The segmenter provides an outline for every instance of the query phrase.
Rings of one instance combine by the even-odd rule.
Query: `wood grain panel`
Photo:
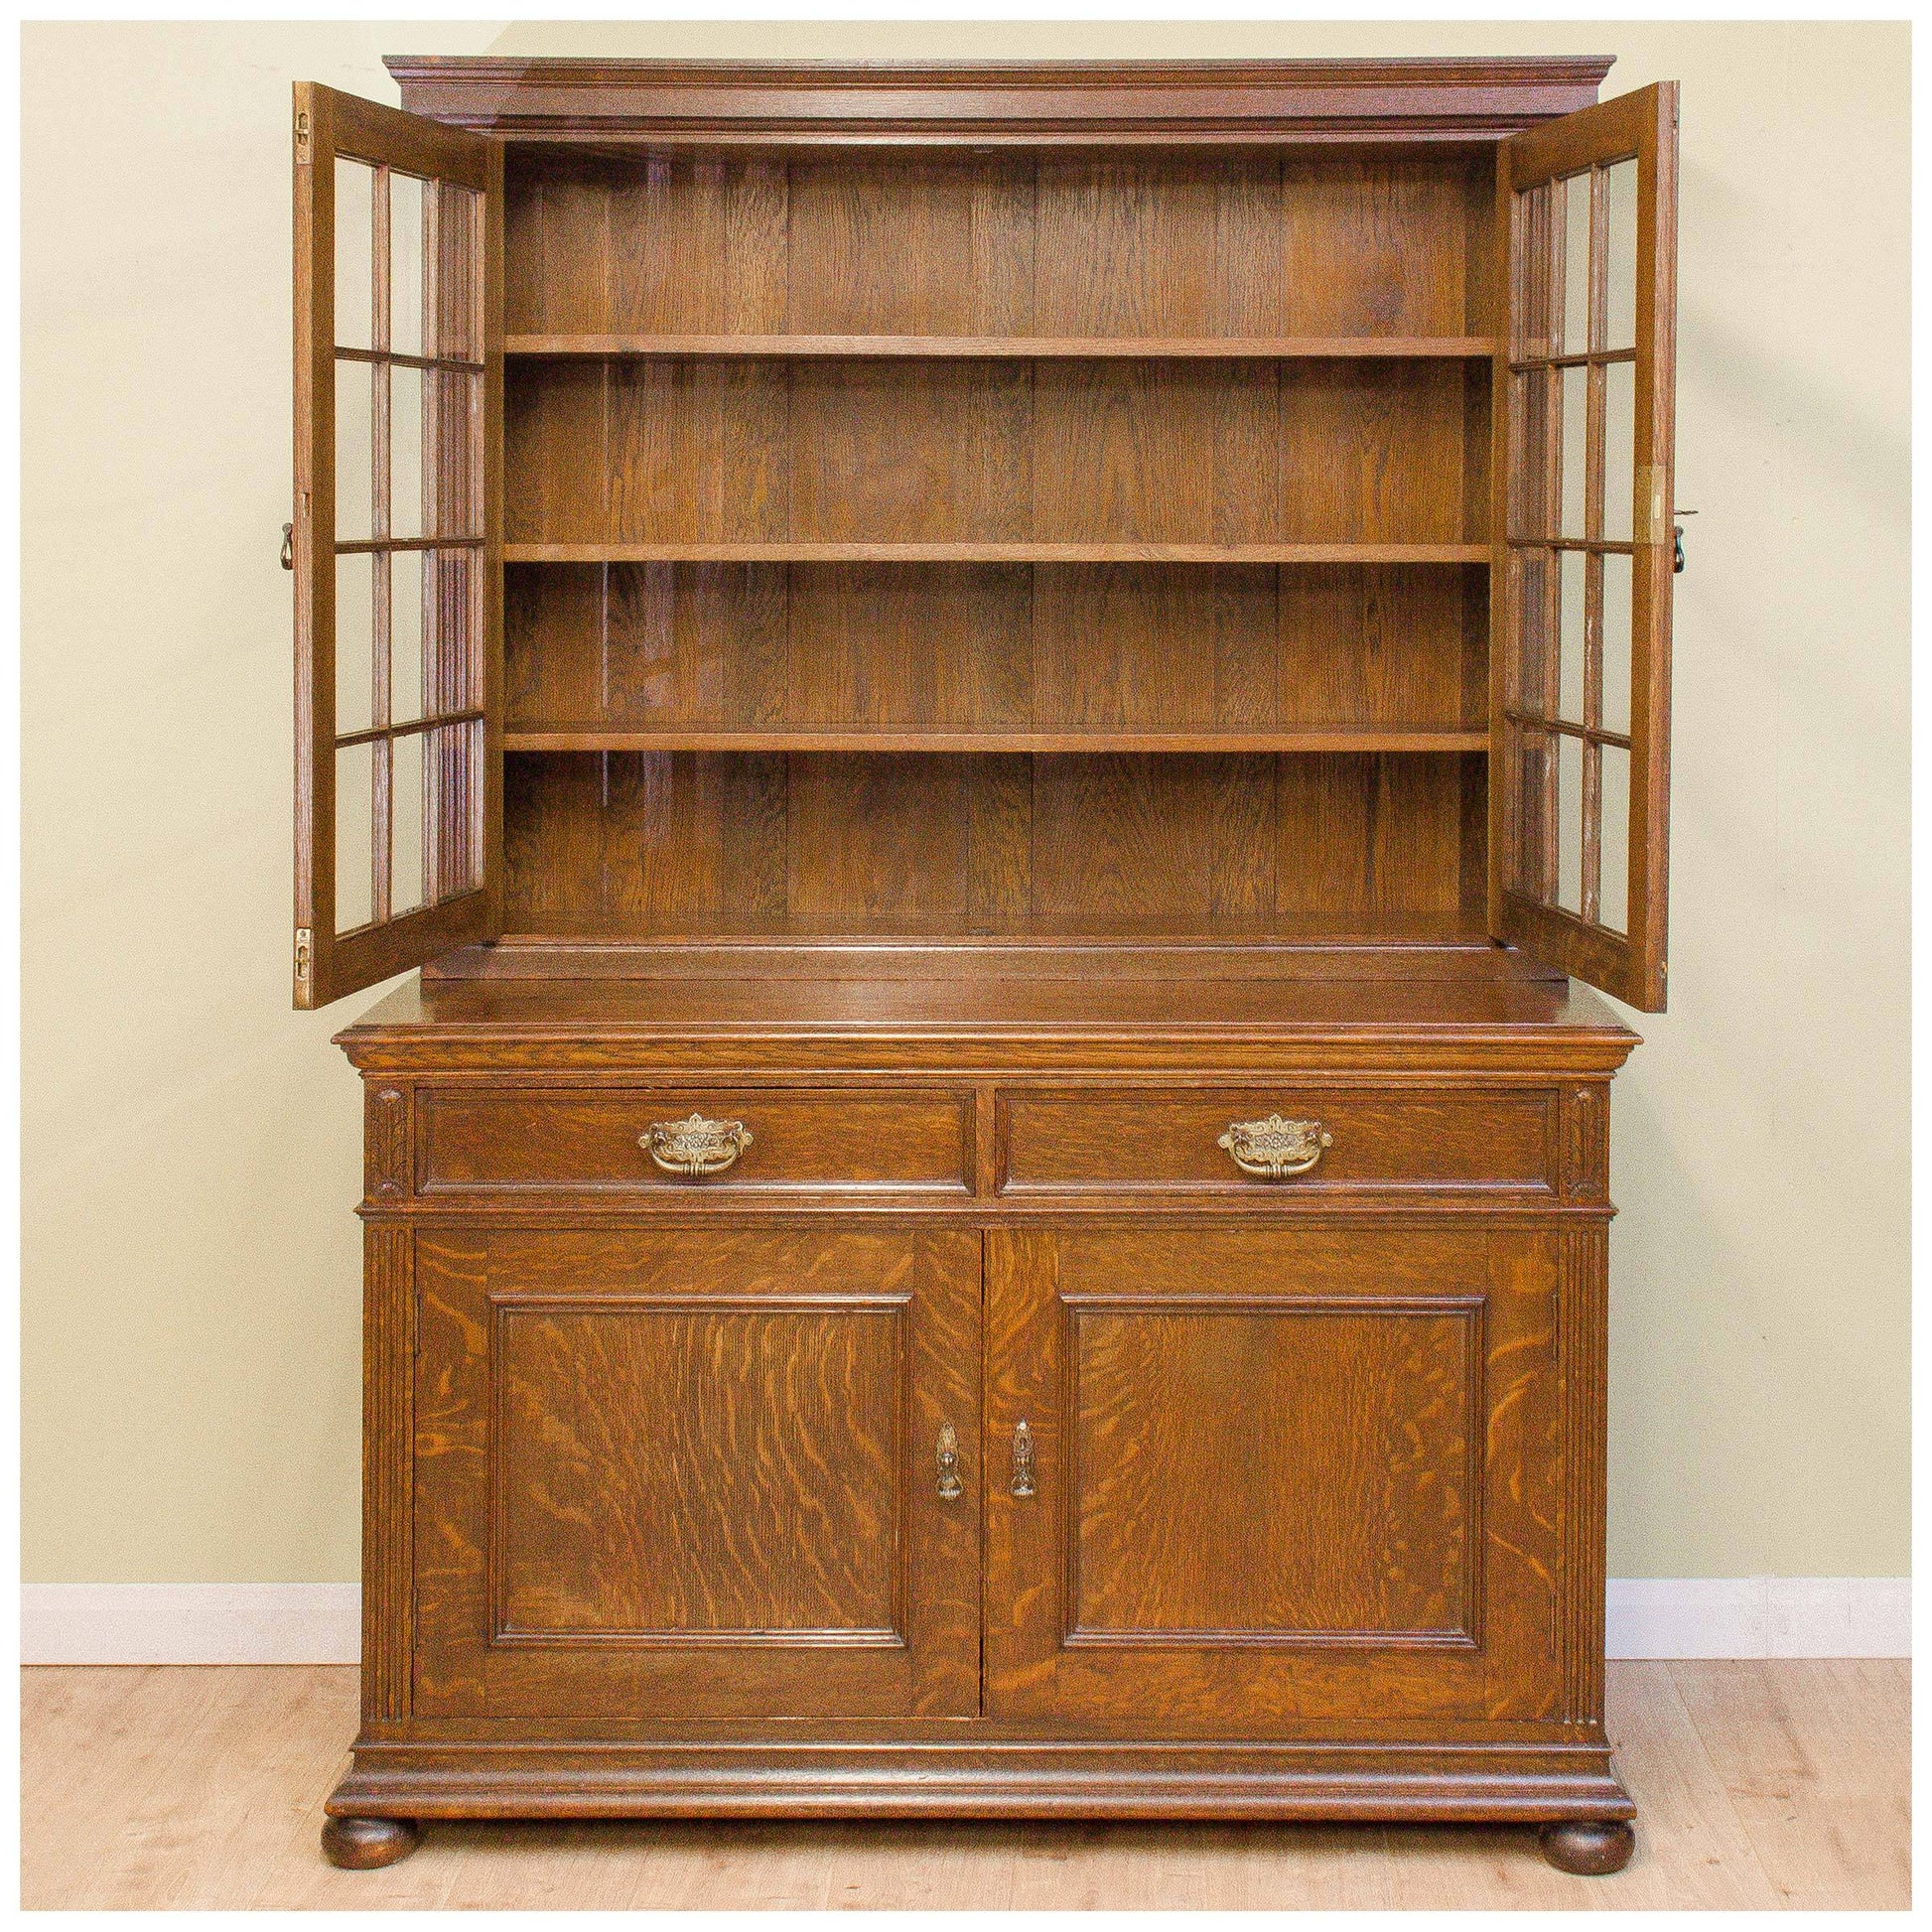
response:
[[[1481,759],[1417,755],[1106,755],[518,754],[505,760],[512,831],[506,854],[511,930],[554,933],[1147,931],[1186,934],[1328,930],[1366,932],[1424,915],[1460,914],[1480,903]]]
[[[505,381],[504,467],[515,485],[505,491],[505,542],[516,543],[571,540],[565,532],[588,541],[611,533],[608,389],[614,370],[597,361],[546,366],[537,374],[519,365]]]
[[[1390,1190],[1469,1189],[1552,1197],[1558,1188],[1559,1143],[1556,1092],[1525,1089],[1391,1093],[1291,1083],[1276,1086],[1158,1092],[1136,1090],[1066,1093],[1015,1090],[1001,1095],[1001,1192],[1170,1190],[1284,1196],[1331,1196]],[[1312,1171],[1278,1183],[1242,1174],[1217,1141],[1231,1123],[1276,1115],[1318,1120],[1333,1139]]]
[[[789,913],[805,923],[972,927],[987,906],[1008,903],[1014,895],[1002,883],[1019,856],[1016,842],[1030,837],[1030,814],[1015,808],[1013,788],[1025,783],[1027,759],[906,755],[874,757],[797,756],[791,759],[788,820]]]
[[[1483,574],[1391,566],[1228,567],[1200,573],[1154,566],[774,565],[512,565],[507,574],[508,730],[514,734],[704,728],[748,731],[1056,732],[1480,731],[1486,651]]]
[[[783,919],[785,902],[785,759],[728,755],[611,754],[588,757],[506,758],[506,916],[519,931],[758,931]]]
[[[784,368],[760,363],[666,360],[609,364],[608,519],[602,530],[584,534],[638,542],[771,541],[789,536],[791,444],[786,431],[789,386]]]
[[[1009,336],[1032,332],[1035,249],[1033,165],[1028,161],[898,160],[873,165],[841,160],[796,160],[790,169],[788,331],[803,335],[868,333],[942,336]]]
[[[1273,760],[1266,758],[1129,757],[1040,758],[1035,761],[1033,903],[1037,914],[1050,922],[1135,920],[1170,929],[1200,930],[1266,924],[1274,908]]]
[[[972,1233],[849,1227],[729,1229],[642,1232],[456,1230],[422,1238],[419,1253],[415,1455],[416,1711],[427,1717],[570,1719],[967,1716],[978,1710],[978,1241]],[[931,1473],[940,1424],[953,1425],[964,1493],[942,1502]]]
[[[792,462],[791,538],[802,541],[1018,541],[1030,538],[1032,372],[1028,364],[947,361],[899,363],[852,361],[799,363],[787,369]]]
[[[1264,337],[1282,334],[1280,165],[1273,158],[1200,160],[1043,157],[1038,175],[1038,219],[1035,251],[1035,327],[1041,335],[1113,337]]]
[[[832,1309],[700,1298],[621,1303],[494,1302],[498,1437],[492,1448],[502,1538],[494,1621],[498,1641],[566,1637],[625,1637],[687,1644],[708,1635],[780,1642],[787,1636],[903,1641],[904,1512],[900,1415],[905,1303],[888,1291]]]
[[[1423,571],[1397,567],[1336,565],[1303,567],[1279,572],[1280,722],[1309,727],[1480,727],[1486,719],[1486,580],[1482,571]]]
[[[613,170],[591,159],[556,155],[534,163],[520,152],[506,169],[504,237],[506,318],[509,331],[583,331],[597,328],[610,310],[611,201]],[[626,235],[626,247],[635,247],[637,238]]]
[[[1232,543],[1300,540],[1300,530],[1284,525],[1281,492],[1280,371],[1272,364],[1053,362],[1038,364],[1034,373],[1035,433],[1033,536],[1043,542],[1126,542]],[[1310,425],[1301,432],[1308,441],[1325,432]]]
[[[419,1095],[420,1188],[422,1192],[632,1191],[673,1207],[706,1195],[821,1188],[905,1188],[962,1192],[968,1187],[969,1157],[963,1101],[957,1094],[915,1090],[894,1093],[678,1086],[617,1089],[430,1088]],[[713,1118],[742,1120],[755,1137],[729,1171],[696,1182],[659,1171],[639,1142],[653,1123],[684,1119],[696,1111]]]
[[[1074,1527],[1066,1644],[1164,1638],[1216,1647],[1311,1638],[1474,1641],[1474,1557],[1469,1458],[1478,1395],[1473,1344],[1480,1304],[1295,1301],[1217,1281],[1213,1289],[1158,1304],[1138,1293],[1070,1304],[1066,1516]]]
[[[1291,541],[1476,541],[1486,531],[1486,508],[1465,500],[1464,449],[1468,388],[1487,379],[1456,364],[1413,362],[1370,364],[1340,361],[1285,364],[1281,379],[1281,535]]]
[[[1278,767],[1278,912],[1284,916],[1323,912],[1372,919],[1377,913],[1443,911],[1476,903],[1464,863],[1465,815],[1471,807],[1464,790],[1463,759],[1454,756],[1306,755],[1281,759]]]
[[[1460,334],[1466,326],[1471,163],[1427,156],[1331,156],[1286,158],[1281,167],[1283,333],[1337,336]]]
[[[795,567],[790,574],[786,662],[787,722],[808,728],[948,729],[969,730],[1025,729],[1034,722],[1034,673],[1028,644],[1034,595],[1031,573],[1023,567],[858,566]]]
[[[668,722],[749,730],[785,723],[787,583],[784,570],[771,565],[511,566],[506,573],[506,651],[510,731],[524,724],[641,728]]]
[[[1475,544],[1486,536],[1487,368],[1426,360],[1172,361],[819,358],[795,362],[668,356],[519,362],[510,386],[508,458],[520,481],[508,536],[513,545],[796,543],[1290,544]]]
[[[1264,729],[1301,712],[1300,690],[1280,683],[1274,641],[1277,618],[1277,572],[1266,568],[1225,568],[1206,573],[1138,566],[1035,566],[1034,573],[1034,725],[1039,729]]]
[[[785,328],[786,173],[783,163],[760,157],[735,159],[653,156],[628,160],[516,149],[508,176],[506,241],[509,329],[515,333],[760,333]]]

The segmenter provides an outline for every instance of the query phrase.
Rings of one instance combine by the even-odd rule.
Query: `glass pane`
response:
[[[443,411],[438,472],[434,480],[435,503],[429,528],[432,534],[476,536],[483,534],[480,479],[483,378],[462,373],[444,372],[432,378],[438,410]]]
[[[415,355],[424,354],[425,182],[409,175],[390,174],[391,305],[390,347],[395,352]]]
[[[1557,740],[1558,779],[1558,860],[1557,904],[1574,913],[1582,913],[1583,785],[1583,747],[1581,741],[1565,735]]]
[[[392,741],[391,820],[392,824],[391,913],[400,914],[424,905],[425,857],[424,852],[424,739],[419,733]]]
[[[1562,353],[1585,353],[1589,347],[1588,337],[1590,176],[1587,173],[1558,184],[1564,226],[1564,282]]]
[[[1610,553],[1602,557],[1602,695],[1601,728],[1627,736],[1630,729],[1632,690],[1632,603],[1633,559],[1628,554]]]
[[[1600,748],[1600,801],[1601,805],[1599,922],[1619,932],[1628,931],[1628,826],[1630,802],[1630,755],[1617,747]]]
[[[1558,716],[1580,724],[1585,721],[1586,554],[1573,551],[1560,553],[1560,671]]]
[[[394,723],[410,723],[423,715],[424,572],[424,552],[404,551],[391,554],[391,623],[390,720]]]
[[[424,429],[425,387],[423,370],[398,367],[391,369],[391,463],[390,535],[411,538],[425,534],[424,511]]]
[[[366,540],[373,531],[373,370],[368,363],[338,360],[336,367],[336,535],[338,541]]]
[[[335,815],[336,821],[336,931],[341,934],[368,923],[373,915],[373,745],[365,743],[337,751]]]
[[[373,281],[373,170],[364,163],[339,157],[335,165],[335,342],[342,346],[368,348],[372,346]]]
[[[1547,682],[1551,653],[1551,604],[1557,553],[1539,547],[1513,553],[1517,563],[1516,602],[1518,644],[1514,686],[1507,699],[1523,711],[1548,717],[1551,700]]]
[[[373,722],[373,566],[376,560],[366,551],[337,557],[336,612],[336,736],[344,736],[368,728]]]
[[[1507,535],[1518,540],[1547,538],[1555,533],[1551,526],[1550,410],[1552,372],[1532,369],[1511,377],[1510,437],[1512,450]]]
[[[1518,733],[1512,730],[1509,741],[1516,790],[1513,806],[1517,829],[1512,890],[1539,901],[1548,897],[1545,828],[1548,823],[1548,788],[1552,770],[1552,738],[1536,730]]]
[[[1567,538],[1585,536],[1587,452],[1587,369],[1579,367],[1558,371],[1562,387],[1562,434],[1560,519],[1559,534]]]
[[[1637,163],[1634,158],[1615,164],[1606,170],[1607,204],[1606,272],[1606,348],[1627,348],[1634,345],[1637,274]]]
[[[1635,470],[1635,364],[1628,361],[1605,366],[1603,538],[1614,541],[1631,540]]]

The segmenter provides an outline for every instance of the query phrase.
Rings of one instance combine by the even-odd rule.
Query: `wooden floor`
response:
[[[1612,1664],[1608,1716],[1622,1773],[1640,1807],[1637,1856],[1618,1877],[1571,1879],[1543,1864],[1530,1831],[1245,1826],[766,1825],[446,1826],[432,1829],[418,1854],[388,1870],[354,1874],[328,1868],[316,1848],[324,1799],[343,1765],[355,1719],[354,1673],[335,1668],[39,1668],[23,1672],[23,1900],[27,1908],[93,1907],[896,1907],[899,1908],[1715,1907],[1903,1908],[1909,1901],[1909,1665],[1889,1660]]]

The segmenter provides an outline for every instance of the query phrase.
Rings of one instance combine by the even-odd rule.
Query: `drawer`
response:
[[[552,1190],[659,1194],[679,1198],[714,1190],[736,1194],[820,1189],[968,1191],[970,1187],[970,1097],[929,1088],[884,1091],[666,1085],[629,1088],[428,1088],[418,1098],[418,1186],[421,1193]],[[712,1172],[669,1172],[644,1144],[657,1126],[663,1159]],[[700,1128],[679,1136],[694,1115],[721,1128],[742,1127],[745,1139]]]
[[[1000,1103],[1000,1192],[1172,1190],[1222,1193],[1333,1195],[1382,1190],[1489,1190],[1553,1194],[1558,1184],[1558,1094],[1550,1089],[1397,1091],[1317,1085],[1273,1085],[1186,1090],[1008,1091]],[[1273,1157],[1285,1171],[1275,1174],[1246,1173],[1223,1142],[1239,1124],[1281,1120],[1287,1131],[1251,1135],[1238,1148],[1255,1167]]]

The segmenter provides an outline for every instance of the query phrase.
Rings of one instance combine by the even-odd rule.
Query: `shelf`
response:
[[[685,729],[627,730],[585,724],[512,725],[504,732],[503,747],[508,752],[958,753],[1112,754],[1133,753],[1210,754],[1340,753],[1478,753],[1488,750],[1487,730],[1333,730],[1238,732],[1024,731],[967,732]]]
[[[1378,564],[1487,565],[1492,553],[1487,543],[1286,543],[1268,544],[966,542],[806,542],[614,543],[506,543],[501,552],[506,563],[594,564],[601,563],[898,563],[1272,565]]]
[[[505,352],[512,357],[723,357],[865,358],[1279,360],[1284,359],[1489,359],[1498,345],[1490,337],[1395,337],[1178,338],[898,336],[895,335],[651,335],[515,334],[505,337]]]

